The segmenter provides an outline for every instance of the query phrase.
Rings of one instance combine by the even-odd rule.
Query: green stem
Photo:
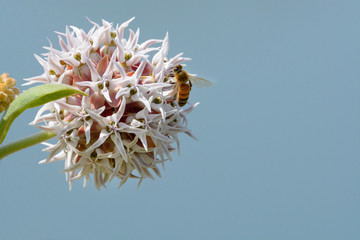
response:
[[[49,132],[41,131],[43,132],[40,132],[30,136],[11,143],[4,145],[5,146],[0,146],[0,160],[5,157],[20,150],[27,148],[52,138],[56,136],[57,135]]]

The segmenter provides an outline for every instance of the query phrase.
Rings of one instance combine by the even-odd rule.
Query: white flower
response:
[[[48,158],[40,162],[45,163],[64,160],[66,177],[71,189],[73,180],[84,178],[84,187],[93,174],[94,185],[99,189],[115,177],[121,179],[120,187],[130,178],[139,178],[139,185],[145,177],[154,179],[153,173],[160,177],[158,166],[171,158],[170,152],[176,149],[173,144],[179,149],[178,133],[185,133],[193,137],[187,126],[186,114],[192,110],[197,104],[191,106],[187,109],[181,109],[177,104],[174,94],[175,82],[172,71],[175,66],[190,59],[183,58],[181,53],[168,60],[167,55],[169,47],[168,34],[161,40],[152,39],[138,44],[140,33],[139,29],[135,32],[131,30],[128,39],[124,38],[124,30],[134,18],[114,27],[112,23],[102,20],[102,26],[90,21],[94,26],[88,33],[76,27],[66,27],[66,33],[58,33],[61,50],[54,49],[51,43],[45,49],[49,51],[44,58],[34,55],[44,69],[44,74],[28,79],[26,85],[35,83],[56,84],[61,83],[71,85],[87,93],[89,96],[75,95],[45,104],[39,111],[31,124],[43,129],[57,134],[58,143],[54,144],[44,143],[47,147],[43,150],[50,152]],[[149,53],[156,51],[151,60]],[[163,43],[158,47],[149,47],[159,43]]]

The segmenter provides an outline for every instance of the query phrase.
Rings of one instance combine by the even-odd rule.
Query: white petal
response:
[[[100,78],[101,80],[101,77],[97,71],[95,67],[93,62],[88,58],[87,60],[86,58],[86,63],[90,70],[91,74],[91,78],[93,82],[97,82]]]
[[[90,141],[91,137],[90,134],[90,130],[93,123],[93,122],[90,118],[89,120],[84,122],[84,128],[86,139],[86,146]]]
[[[103,144],[110,134],[106,129],[102,129],[102,130],[99,137],[97,141],[86,150],[86,152],[91,152],[98,147]]]
[[[108,102],[112,102],[111,98],[109,94],[109,92],[107,88],[108,87],[105,87],[100,91],[104,97]]]
[[[113,173],[110,177],[109,181],[113,181],[111,180],[116,176],[119,171],[124,160],[123,159],[123,158],[118,157],[114,159],[115,163],[115,167],[113,171]]]
[[[100,115],[101,113],[102,112],[105,110],[105,106],[104,106],[100,108],[95,111],[87,109],[86,112],[87,110],[87,112],[93,120],[97,121],[101,126],[102,127],[108,126],[107,125],[107,123],[105,118]],[[101,111],[97,111],[97,110],[101,110]]]
[[[123,65],[121,65],[117,62],[115,62],[115,65],[119,71],[121,76],[121,79],[125,79],[127,75],[127,74],[122,66]]]
[[[121,137],[119,133],[115,133],[110,136],[112,140],[116,146],[116,147],[119,151],[124,160],[127,161],[127,155],[122,142]]]
[[[123,35],[124,29],[128,27],[129,23],[135,19],[135,17],[132,18],[125,22],[121,24],[119,28],[117,30],[118,34],[118,38],[121,39],[123,38]]]
[[[121,102],[121,103],[117,112],[111,116],[114,116],[112,120],[117,124],[120,120],[123,115],[123,114],[125,110],[126,103],[126,99],[123,95]]]

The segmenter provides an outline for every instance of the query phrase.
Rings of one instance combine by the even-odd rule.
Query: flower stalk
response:
[[[9,155],[16,152],[40,143],[50,139],[56,136],[56,134],[44,131],[35,134],[16,141],[2,146],[0,146],[0,160]]]

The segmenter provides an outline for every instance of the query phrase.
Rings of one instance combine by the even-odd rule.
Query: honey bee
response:
[[[174,91],[176,91],[176,99],[180,107],[184,106],[187,103],[193,83],[197,86],[200,87],[209,87],[212,85],[211,81],[205,79],[190,75],[184,70],[182,65],[178,65],[173,68],[174,79],[176,83],[176,87],[175,87]]]

